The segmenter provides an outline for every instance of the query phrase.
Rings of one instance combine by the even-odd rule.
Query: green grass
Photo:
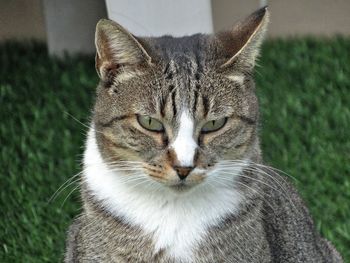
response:
[[[70,186],[51,202],[47,202],[60,185],[80,170],[80,161],[86,128],[73,119],[70,114],[84,123],[88,121],[97,81],[93,58],[85,57],[67,58],[63,60],[49,58],[45,47],[40,44],[23,44],[9,43],[0,45],[0,188],[1,211],[0,232],[0,262],[62,262],[66,230],[72,219],[80,210],[79,195],[77,191],[65,200],[76,185]],[[263,53],[257,73],[257,84],[262,110],[262,142],[265,158],[270,164],[287,172],[297,178],[296,185],[309,206],[319,231],[335,244],[346,260],[350,262],[350,134],[349,130],[350,116],[350,39],[338,38],[331,40],[317,40],[307,39],[267,42],[263,48]]]

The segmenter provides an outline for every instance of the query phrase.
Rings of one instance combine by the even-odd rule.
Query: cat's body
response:
[[[66,254],[66,262],[252,262],[342,262],[340,256],[330,244],[316,233],[308,212],[292,185],[274,171],[263,166],[257,133],[258,121],[258,106],[251,74],[259,45],[267,23],[266,10],[262,9],[251,16],[229,35],[208,36],[202,35],[180,38],[137,39],[118,25],[110,22],[101,22],[97,30],[97,55],[96,66],[102,81],[98,89],[93,121],[89,132],[84,159],[84,171],[82,181],[83,212],[70,228]]]

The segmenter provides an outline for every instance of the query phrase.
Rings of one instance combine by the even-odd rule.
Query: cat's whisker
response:
[[[142,170],[121,170],[117,169],[115,170],[108,170],[111,172],[116,173],[120,173],[119,177],[122,176],[126,178],[133,176],[134,176],[135,173],[137,173],[141,175],[142,174],[144,174]]]
[[[71,186],[80,181],[81,179],[82,178],[78,178],[72,181],[59,191],[54,198],[51,198],[53,199],[49,202],[55,201],[54,200],[67,189]]]
[[[277,173],[279,172],[293,179],[294,180],[298,181],[298,179],[282,170],[281,170],[277,168],[262,164],[253,162],[254,161],[249,160],[248,163],[250,165],[252,165],[265,168],[269,170],[275,174],[279,176],[281,176],[281,175]],[[247,164],[247,161],[241,160],[223,160],[219,162],[225,164],[236,163],[234,164],[241,163]],[[284,179],[283,176],[282,178]]]
[[[89,130],[92,129],[97,132],[103,134],[101,131],[97,130],[93,127],[91,127],[85,124],[78,119],[68,112],[66,111],[62,111],[69,116],[74,120]]]
[[[269,168],[269,167],[252,162],[250,162],[248,167],[251,169],[256,169],[256,171],[259,171],[269,177],[274,181],[280,185],[282,188],[282,184],[273,176],[262,169],[260,167],[264,168],[267,170],[272,172],[273,174],[274,175],[280,178],[284,182],[286,182],[285,178],[276,172],[270,169]],[[222,165],[224,167],[230,167],[231,165],[226,160],[226,164]],[[231,163],[236,164],[240,162],[235,160],[235,161]],[[245,170],[249,169],[246,166]],[[241,161],[241,163],[246,163],[243,161]],[[286,174],[285,172],[284,174]]]
[[[217,177],[218,181],[217,179],[218,182],[222,181],[231,182],[233,185],[237,183],[238,184],[242,185],[242,184],[254,191],[259,193],[259,191],[254,188],[243,183],[236,180],[233,180],[233,178],[221,177]],[[261,193],[260,191],[260,195],[264,196],[265,195],[267,194],[265,193]],[[259,190],[261,190],[260,187]]]
[[[141,164],[145,162],[140,161],[134,161],[122,160],[118,160],[114,162],[119,163],[140,163]]]
[[[58,195],[77,180],[72,180],[75,179],[81,175],[83,171],[81,171],[68,179],[62,184],[61,185],[54,193],[49,199],[47,202],[48,203],[52,202]],[[77,179],[80,180],[80,178]]]
[[[126,184],[135,182],[145,180],[145,178],[141,176],[136,176],[138,175],[134,176],[131,178],[125,179],[120,181],[123,183]]]
[[[144,169],[142,168],[128,168],[120,167],[122,168],[118,167],[110,167],[112,168],[108,170],[113,171],[144,171]]]
[[[294,207],[295,207],[294,203],[292,201],[290,196],[285,194],[283,194],[288,192],[287,190],[276,178],[265,171],[257,167],[250,167],[248,170],[255,172],[259,173],[257,174],[265,175],[272,179],[274,181],[275,185],[278,184],[278,186],[282,189],[283,193],[282,192],[282,196],[286,197],[291,203]],[[277,175],[285,182],[286,182],[282,176],[278,174]],[[276,174],[275,172],[274,174]]]
[[[131,180],[137,178],[143,178],[141,179],[148,178],[144,175],[146,174],[140,173],[139,171],[136,171],[129,173],[125,176],[119,176],[118,179],[119,180],[122,182],[124,182],[128,180]]]
[[[229,180],[229,178],[222,178],[219,177],[214,180],[209,181],[209,183],[213,185],[218,184],[221,186],[226,187],[224,188],[229,188],[233,187],[234,180]]]
[[[249,186],[241,182],[234,182],[237,183],[245,187],[249,190],[254,192],[260,196],[266,205],[268,205],[275,214],[276,214],[275,210],[271,205],[266,199],[265,197],[267,194]],[[261,190],[260,187],[259,190]]]
[[[121,164],[109,164],[106,166],[113,167],[128,168],[141,168],[144,166],[139,165],[131,164],[133,165]]]
[[[56,199],[58,195],[71,185],[80,180],[80,178],[76,179],[78,180],[72,180],[78,177],[88,169],[89,168],[84,168],[83,170],[71,177],[62,184],[54,193],[49,199],[48,202],[49,203]],[[122,171],[120,170],[127,171],[139,171],[143,169],[139,168],[136,168],[135,167],[128,169],[129,168],[121,169],[115,169],[113,170],[117,170]]]
[[[74,191],[78,189],[81,185],[82,184],[78,184],[74,189],[73,187],[73,191],[72,189],[70,193],[69,191],[69,193],[63,201],[60,208],[62,209],[65,203]]]
[[[141,168],[144,166],[141,164],[135,164],[137,163],[132,164],[128,164],[124,163],[125,164],[112,163],[108,163],[107,166],[109,167],[113,167],[128,168]]]
[[[238,176],[250,179],[256,182],[258,182],[272,189],[277,192],[282,196],[288,200],[295,209],[296,209],[295,205],[289,195],[285,194],[287,190],[280,185],[279,186],[282,190],[282,191],[272,186],[267,183],[257,179],[253,177],[246,176],[242,174],[241,174]],[[260,173],[258,172],[260,171],[253,170],[251,171],[256,172]],[[273,186],[277,186],[276,184]],[[230,174],[232,173],[227,173]]]
[[[142,167],[143,164],[141,163],[106,163],[106,165],[112,166],[110,165],[118,166],[133,167]]]
[[[271,178],[274,182],[275,183],[279,185],[279,187],[280,187],[285,191],[284,187],[278,182],[278,180],[271,175],[266,172],[263,170],[256,167],[250,166],[242,168],[244,169],[244,171],[258,172],[260,174],[265,175]],[[231,171],[231,166],[228,166],[224,168],[219,168],[219,170],[227,171],[225,170]]]
[[[148,180],[145,178],[141,178],[144,179],[139,181],[141,182],[139,182],[134,185],[132,185],[132,187],[128,189],[129,191],[133,190],[137,187],[141,185],[146,183]]]
[[[272,179],[275,183],[279,184],[279,186],[285,190],[285,189],[279,181],[273,176],[262,169],[258,167],[253,166],[249,166],[246,170],[252,171],[255,172],[259,172],[259,173],[267,176]]]
[[[111,169],[118,169],[116,168],[123,169],[143,169],[142,163],[129,163],[131,164],[125,163],[115,163],[109,162],[111,163],[105,163],[105,165],[109,167]],[[90,163],[85,165],[83,166],[85,166],[84,170],[85,170],[91,167],[101,167],[101,164],[95,163],[97,164]]]
[[[241,177],[253,180],[254,181],[255,181],[267,186],[268,187],[269,187],[278,192],[282,194],[282,192],[268,184],[269,183],[264,182],[253,177],[251,177],[241,174],[239,174],[238,177]],[[234,173],[222,171],[221,173],[227,174],[230,175],[235,175]]]
[[[108,167],[108,170],[111,171],[144,171],[144,168],[140,167],[120,167],[116,166],[118,167]],[[98,168],[98,167],[99,166],[95,167]]]
[[[287,200],[291,203],[292,207],[297,211],[299,211],[296,207],[289,194],[287,195],[288,191],[284,188],[282,184],[281,184],[272,176],[259,168],[250,166],[251,167],[247,167],[243,170],[245,170],[257,173],[263,175],[269,176],[274,182],[276,187],[277,185],[283,190],[281,191],[273,187],[266,183],[256,179],[256,178],[251,177],[240,174],[239,176],[244,177],[251,179],[255,181],[259,181],[265,185],[269,186],[269,187],[277,192]],[[225,172],[225,170],[219,170],[220,172],[227,173],[234,175],[236,175],[233,171]],[[233,168],[229,166],[228,166],[228,168]]]
[[[286,190],[280,182],[274,177],[265,171],[259,168],[260,167],[251,166],[247,166],[249,167],[244,167],[244,170],[263,175],[265,175],[272,179],[275,185],[276,186],[280,187],[282,190],[284,192],[282,192],[264,182],[260,182],[268,186],[278,192],[290,200],[290,202],[294,205],[289,196],[288,197],[282,193],[287,191]],[[224,171],[228,170],[228,172],[232,172],[231,169],[235,166],[230,165],[226,165],[225,168],[221,167],[218,168],[219,171]],[[241,174],[240,175],[240,176],[249,178],[253,179],[254,178],[250,177],[248,177]],[[235,161],[232,163],[236,164],[240,162],[239,161]],[[254,179],[254,180],[258,180],[256,179]]]
[[[160,188],[161,190],[161,185],[157,182],[153,180],[147,180],[146,185],[145,183],[145,187],[146,187],[152,191],[153,192],[157,192]]]
[[[298,182],[300,181],[295,177],[285,172],[284,171],[277,168],[261,164],[255,163],[253,163],[254,165],[259,166],[265,168],[269,170],[275,174],[279,175],[280,176],[278,173],[279,172],[285,175]]]
[[[105,160],[104,163],[104,164],[109,165],[113,164],[120,165],[140,165],[144,164],[144,162],[132,161],[109,161]],[[88,163],[85,165],[102,165],[99,163]]]
[[[269,171],[273,173],[273,175],[277,176],[278,177],[285,183],[287,183],[285,178],[275,171],[273,170],[279,170],[272,167],[261,164],[255,163],[256,162],[251,162],[253,165],[252,169],[253,168],[255,168],[257,172],[261,174],[262,173],[265,175],[269,176],[270,178],[282,188],[283,192],[288,193],[288,192],[284,186],[273,176],[268,173],[262,169],[260,167],[264,168]],[[291,204],[296,211],[299,212],[290,195],[282,194]],[[280,170],[279,171],[293,179],[297,181],[298,181],[296,178]]]

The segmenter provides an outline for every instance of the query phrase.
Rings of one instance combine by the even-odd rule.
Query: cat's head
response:
[[[257,132],[258,126],[258,104],[254,89],[254,83],[252,77],[254,66],[268,21],[267,10],[263,8],[254,13],[231,30],[213,35],[196,35],[179,38],[167,36],[159,38],[140,38],[134,36],[121,26],[112,21],[102,20],[98,23],[96,31],[96,68],[101,81],[97,91],[97,96],[93,118],[98,148],[104,160],[111,168],[120,171],[123,176],[131,176],[136,170],[149,179],[154,180],[173,189],[183,190],[204,182],[215,176],[218,164],[235,159],[238,168],[243,167],[246,161],[259,156],[259,149]]]

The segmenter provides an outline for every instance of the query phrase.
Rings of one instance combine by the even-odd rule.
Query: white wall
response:
[[[350,0],[235,0],[158,0],[156,5],[155,0],[124,0],[124,4],[119,0],[107,0],[110,7],[109,15],[134,33],[141,35],[159,35],[169,33],[176,35],[191,34],[197,32],[207,32],[218,31],[232,26],[238,18],[242,18],[258,8],[264,1],[268,2],[271,13],[271,21],[268,32],[270,36],[275,37],[312,35],[325,36],[332,36],[336,34],[350,35]],[[94,32],[97,19],[107,17],[104,0],[0,0],[0,41],[12,38],[21,39],[35,38],[48,42],[50,53],[59,55],[66,49],[70,52],[94,53]],[[46,10],[42,10],[44,1]],[[116,3],[111,6],[110,1]]]
[[[158,36],[168,34],[179,36],[188,35],[201,32],[202,33],[212,33],[213,31],[211,1],[207,0],[147,0],[143,1],[137,0],[106,0],[106,2],[108,13],[108,17],[125,27],[134,34],[142,36]]]
[[[106,18],[106,12],[105,5],[103,0],[44,0],[44,6],[47,37],[47,41],[50,54],[61,56],[66,52],[71,53],[95,53],[94,37],[96,24],[100,18]]]
[[[269,37],[278,37],[301,36],[309,35],[318,36],[333,36],[337,34],[350,36],[350,0],[212,0],[214,31],[230,28],[234,24],[237,19],[242,18],[257,9],[262,4],[267,3],[271,14],[271,22],[269,26],[268,33]]]

